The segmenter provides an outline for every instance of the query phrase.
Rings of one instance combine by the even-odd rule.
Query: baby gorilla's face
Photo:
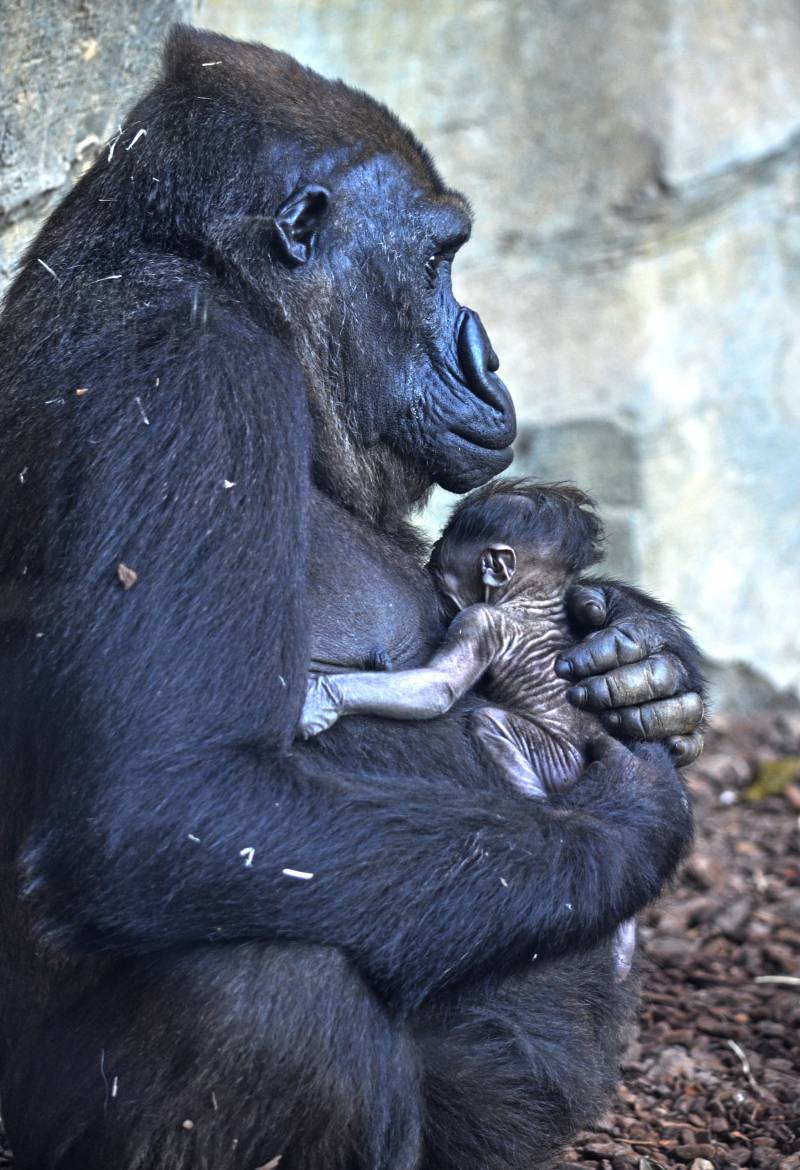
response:
[[[481,549],[476,546],[458,544],[452,541],[442,540],[435,546],[428,567],[434,578],[438,590],[453,606],[455,611],[459,611],[484,600],[484,590],[481,575]]]

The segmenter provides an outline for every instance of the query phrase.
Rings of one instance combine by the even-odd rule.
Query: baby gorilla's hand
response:
[[[334,724],[339,718],[342,708],[342,699],[335,682],[335,676],[319,675],[308,680],[303,709],[298,727],[297,737],[305,740],[317,735]]]

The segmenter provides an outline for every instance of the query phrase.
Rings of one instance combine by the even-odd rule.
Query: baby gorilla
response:
[[[318,733],[346,714],[374,714],[399,719],[432,718],[445,712],[477,683],[481,694],[503,708],[485,708],[472,715],[474,731],[483,748],[522,791],[538,797],[578,777],[586,763],[586,745],[603,730],[594,717],[573,707],[566,696],[570,684],[555,674],[556,657],[573,644],[566,609],[566,592],[577,573],[601,559],[602,527],[589,497],[573,485],[542,485],[519,479],[500,479],[470,494],[455,510],[432,552],[429,568],[440,591],[457,612],[443,644],[426,667],[387,673],[363,672],[321,676],[310,681],[299,732],[304,738]]]
[[[430,719],[443,713],[472,688],[498,706],[481,708],[471,716],[471,728],[483,752],[519,790],[540,799],[578,778],[588,762],[589,744],[605,733],[595,717],[574,707],[566,696],[570,683],[555,675],[556,658],[572,645],[565,595],[577,574],[601,559],[602,526],[590,497],[573,485],[543,485],[520,479],[499,479],[471,493],[456,508],[432,551],[429,568],[441,593],[457,612],[443,643],[425,667],[386,673],[362,672],[320,676],[310,681],[298,733],[305,738],[319,733],[344,715],[368,714],[400,719]],[[630,968],[635,938],[633,922],[621,925],[614,940],[618,974],[622,979]]]

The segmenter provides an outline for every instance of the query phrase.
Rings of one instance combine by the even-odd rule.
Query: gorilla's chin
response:
[[[450,433],[440,464],[433,470],[433,480],[439,486],[453,493],[462,494],[482,485],[508,468],[513,460],[513,451],[510,446],[500,450],[481,447],[456,434]]]

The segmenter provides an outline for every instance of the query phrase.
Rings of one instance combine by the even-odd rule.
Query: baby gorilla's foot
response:
[[[502,708],[485,707],[474,712],[470,719],[470,729],[486,756],[520,792],[535,798],[542,799],[548,795],[542,778],[533,766],[528,752],[515,733],[513,722]]]

